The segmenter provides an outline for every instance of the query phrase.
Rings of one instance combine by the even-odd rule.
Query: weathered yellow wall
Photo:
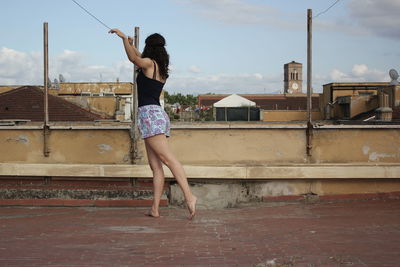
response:
[[[378,97],[379,96],[376,95],[372,96],[352,96],[351,98],[350,111],[350,118],[352,118],[362,113],[370,111],[375,109],[379,107],[378,102]]]
[[[396,85],[392,85],[387,88],[384,89],[384,93],[388,94],[389,96],[389,106],[393,108],[393,107],[398,108],[400,105],[400,84]]]
[[[211,165],[226,164],[260,164],[290,162],[304,163],[306,161],[304,149],[305,143],[305,132],[301,129],[298,130],[294,129],[289,130],[281,129],[231,129],[197,130],[183,130],[173,130],[170,139],[170,144],[177,157],[183,162],[187,164],[207,164]]]
[[[263,164],[307,163],[305,147],[305,129],[223,129],[217,130],[173,129],[169,141],[170,146],[178,158],[185,164],[213,165],[226,164],[248,164],[252,165]],[[313,148],[311,161],[315,163],[346,163],[355,162],[364,163],[371,162],[400,163],[400,129],[313,129]],[[139,144],[142,157],[141,163],[147,163],[143,140]]]
[[[50,163],[90,163],[119,164],[130,163],[129,153],[130,145],[129,134],[127,130],[52,130],[49,139],[50,157],[43,157],[43,134],[42,130],[0,130],[0,162]]]
[[[117,99],[115,97],[111,96],[94,97],[84,96],[74,96],[68,95],[70,96],[61,96],[62,98],[79,105],[80,106],[85,108],[98,114],[104,114],[108,116],[113,117],[115,116]]]
[[[265,110],[263,113],[263,121],[303,121],[307,120],[307,111],[303,110],[299,111],[297,110]],[[319,111],[315,111],[313,112],[312,113],[312,119],[315,120],[321,120],[321,114]]]
[[[19,87],[21,86],[15,85],[11,85],[9,86],[0,86],[0,93],[3,93]]]
[[[313,132],[313,162],[326,163],[374,162],[378,163],[383,162],[400,163],[400,129],[324,129],[320,129]]]
[[[58,92],[60,94],[79,94],[82,92],[100,93],[101,92],[113,92],[117,94],[131,94],[133,84],[131,83],[122,82],[118,83],[114,82],[105,82],[101,83],[61,83]]]
[[[396,107],[400,107],[400,84],[395,86],[394,87],[394,91],[393,89],[394,94],[393,101],[394,99],[393,103],[394,101],[393,105]]]
[[[200,165],[257,165],[303,163],[307,162],[305,143],[305,129],[298,128],[286,129],[257,128],[253,129],[191,129],[187,128],[179,129],[172,129],[172,135],[168,140],[173,151],[183,164]],[[12,130],[0,129],[0,162],[57,163],[130,164],[129,152],[130,148],[129,130],[115,130],[51,130],[49,141],[50,155],[49,159],[43,156],[43,143],[42,131],[30,129]],[[400,163],[400,129],[314,129],[313,134],[311,163]],[[139,143],[139,164],[146,163],[147,159],[142,139]]]
[[[333,93],[333,101],[337,99],[336,98],[340,96],[355,95],[359,95],[363,93],[371,93],[375,95],[377,95],[377,90],[367,90],[359,89],[356,89],[352,90],[334,90]]]
[[[392,91],[394,91],[389,88],[395,88],[388,83],[382,82],[371,83],[370,81],[365,83],[332,83],[323,85],[323,93],[320,99],[320,106],[321,116],[325,119],[327,107],[328,103],[335,101],[338,96],[347,96],[358,95],[361,93],[371,93],[377,96],[378,92],[376,88],[384,86],[388,86],[385,89]],[[331,113],[334,118],[343,118],[343,112],[339,110],[338,112],[339,105],[335,104]],[[395,99],[398,96],[394,96]]]

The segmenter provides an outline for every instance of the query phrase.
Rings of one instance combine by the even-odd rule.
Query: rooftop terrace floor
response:
[[[144,216],[145,208],[80,208],[0,207],[0,266],[206,266],[378,266],[398,266],[400,259],[400,201],[396,200],[362,201],[306,204],[302,203],[292,203],[252,204],[237,208],[218,210],[199,210],[193,222],[186,219],[186,210],[172,207],[161,209],[162,217],[157,219]]]

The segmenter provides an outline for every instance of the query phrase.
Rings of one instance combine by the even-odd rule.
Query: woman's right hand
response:
[[[128,36],[128,41],[130,45],[133,45],[133,38],[130,36]]]

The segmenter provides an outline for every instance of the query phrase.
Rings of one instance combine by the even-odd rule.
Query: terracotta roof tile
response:
[[[0,94],[0,119],[19,119],[35,121],[43,121],[44,117],[44,103],[43,90],[35,86],[24,86]],[[48,95],[49,111],[49,121],[93,121],[95,120],[108,119],[84,109],[70,102],[56,96]]]

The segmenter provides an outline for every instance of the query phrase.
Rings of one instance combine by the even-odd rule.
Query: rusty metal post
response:
[[[49,149],[48,142],[48,138],[50,133],[49,124],[48,100],[48,46],[48,23],[44,22],[43,26],[44,34],[44,113],[43,134],[44,140],[43,145],[44,143],[43,152],[45,157],[48,157],[50,152]]]
[[[130,131],[131,139],[131,161],[134,165],[137,161],[138,157],[138,145],[137,143],[139,138],[138,127],[137,128],[138,122],[138,93],[136,80],[137,76],[137,71],[138,69],[136,65],[134,65],[133,72],[133,85],[132,92],[131,115],[131,127]],[[137,50],[138,48],[139,50],[139,38],[140,28],[135,26],[134,31],[134,44]]]
[[[308,9],[307,12],[307,128],[306,132],[307,144],[306,151],[307,149],[307,156],[310,157],[312,153],[312,138],[313,134],[312,115],[311,111],[312,109],[312,9]]]

